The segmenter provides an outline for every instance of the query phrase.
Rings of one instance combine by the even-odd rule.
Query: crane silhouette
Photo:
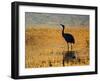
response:
[[[67,43],[68,47],[68,52],[69,50],[69,46],[71,46],[71,50],[72,52],[72,47],[75,42],[75,40],[73,36],[74,35],[72,35],[69,33],[64,33],[65,26],[63,24],[59,24],[63,27],[62,34],[63,37]]]

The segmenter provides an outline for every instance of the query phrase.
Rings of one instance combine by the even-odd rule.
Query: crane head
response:
[[[63,24],[59,24],[64,28],[65,26]]]

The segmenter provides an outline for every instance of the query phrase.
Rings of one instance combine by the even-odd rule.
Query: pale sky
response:
[[[52,24],[56,25],[57,23],[57,25],[62,23],[62,24],[70,26],[89,26],[89,15],[81,15],[67,14],[59,14],[45,13],[39,13],[29,12],[25,12],[25,24],[26,28],[30,26],[30,25],[39,24],[49,24],[47,25]]]

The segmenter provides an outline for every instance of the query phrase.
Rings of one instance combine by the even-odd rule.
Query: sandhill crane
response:
[[[68,45],[68,52],[69,50],[69,45],[71,45],[71,49],[72,51],[72,46],[75,42],[75,39],[74,39],[73,35],[69,34],[71,33],[64,33],[65,26],[63,24],[59,24],[63,27],[62,34],[62,35]]]

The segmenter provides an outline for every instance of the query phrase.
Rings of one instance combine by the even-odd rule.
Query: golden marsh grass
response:
[[[45,27],[41,27],[41,26],[40,24],[39,27],[30,27],[26,28],[25,33],[25,68],[31,68],[48,67],[61,67],[63,66],[62,62],[64,53],[68,51],[67,47],[67,43],[66,42],[62,36],[62,28],[58,28],[54,27],[51,28],[46,25],[41,25],[43,26]],[[69,33],[73,35],[75,39],[75,44],[73,46],[73,50],[77,56],[77,58],[72,60],[66,61],[65,62],[65,66],[75,66],[88,65],[89,63],[89,28],[87,27],[66,27],[65,29],[65,33]]]

